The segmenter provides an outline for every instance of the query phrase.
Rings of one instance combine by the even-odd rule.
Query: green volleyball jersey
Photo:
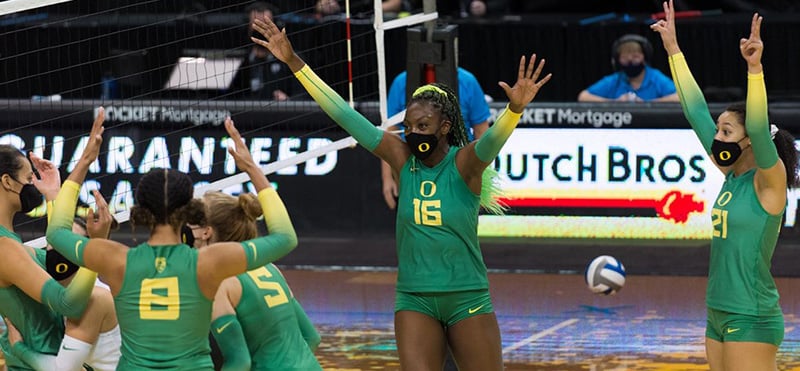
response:
[[[400,173],[398,209],[396,223],[398,263],[398,277],[397,290],[407,292],[446,292],[489,288],[486,269],[480,250],[477,233],[478,216],[480,197],[471,191],[461,176],[455,164],[455,157],[459,148],[452,147],[444,159],[434,167],[428,167],[412,156],[404,165]]]
[[[279,270],[272,263],[237,276],[242,288],[242,293],[240,301],[236,308],[237,318],[242,327],[252,362],[252,370],[295,370],[300,371],[323,370],[305,340],[299,326],[294,307],[296,301],[288,285]]]
[[[114,299],[122,338],[121,356],[117,370],[137,370],[148,369],[171,370],[213,370],[208,339],[211,319],[212,301],[203,296],[197,280],[197,251],[184,244],[153,246],[145,243],[129,250],[122,287]]]
[[[763,208],[758,200],[753,183],[755,172],[755,168],[738,176],[730,172],[712,208],[713,236],[711,246],[709,276],[706,299],[708,307],[729,312],[752,315],[774,315],[782,313],[778,303],[779,295],[770,272],[771,262],[781,225],[783,212],[779,215],[770,215]]]
[[[29,347],[37,352],[53,355],[57,354],[65,331],[63,317],[51,310],[46,306],[29,297],[21,290],[15,286],[0,288],[0,315],[9,318],[20,332],[25,342]],[[7,338],[7,332],[0,336],[0,348],[4,353],[9,370],[31,370],[33,369],[10,353],[10,345]],[[35,262],[44,270],[46,253],[45,249],[33,249],[35,255],[33,257]],[[18,235],[1,226],[0,227],[0,237],[10,238],[18,242],[22,242]]]

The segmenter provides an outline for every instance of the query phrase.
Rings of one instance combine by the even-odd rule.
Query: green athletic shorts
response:
[[[420,293],[396,292],[395,312],[402,311],[415,311],[429,316],[439,321],[444,327],[449,327],[462,320],[476,315],[494,312],[488,289],[466,291],[435,293]]]
[[[784,319],[782,314],[770,316],[757,316],[732,313],[708,308],[706,337],[721,342],[755,342],[772,344],[779,347],[784,337]]]

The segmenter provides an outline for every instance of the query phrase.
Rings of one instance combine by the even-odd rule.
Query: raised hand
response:
[[[34,152],[29,152],[28,154],[33,166],[37,171],[40,177],[33,177],[33,185],[43,194],[48,201],[54,200],[60,190],[61,182],[60,173],[53,163],[39,157]]]
[[[108,238],[114,221],[114,219],[110,212],[108,205],[101,193],[97,190],[92,190],[96,204],[96,212],[91,208],[88,209],[86,220],[86,227],[87,233],[90,238]]]
[[[90,164],[96,160],[99,154],[102,141],[102,135],[104,131],[104,127],[103,125],[105,118],[104,108],[100,106],[97,110],[97,116],[94,121],[89,135],[89,139],[85,148],[82,154],[82,160],[87,160],[89,164]]]
[[[230,136],[233,143],[229,143],[227,148],[228,152],[233,157],[236,164],[239,169],[245,172],[249,175],[255,189],[258,191],[271,186],[269,182],[259,166],[255,163],[249,150],[242,138],[232,119],[227,117],[224,124],[226,131]]]
[[[677,40],[675,26],[675,15],[673,3],[673,0],[663,2],[663,4],[665,19],[660,20],[650,26],[652,30],[659,33],[661,37],[663,46],[669,55],[680,53],[680,49]]]
[[[292,46],[286,34],[285,28],[281,30],[269,19],[259,19],[254,19],[253,29],[260,33],[267,41],[251,37],[252,41],[268,49],[275,57],[288,65],[295,72],[302,67],[302,62],[296,70],[295,68],[299,59],[296,55]]]
[[[524,55],[521,57],[519,65],[518,78],[513,87],[502,81],[498,83],[504,90],[509,100],[509,108],[516,113],[521,113],[526,105],[531,102],[538,92],[540,88],[550,80],[553,74],[548,74],[540,80],[539,77],[546,61],[542,58],[536,67],[535,64],[536,54],[532,54],[526,68],[526,59]]]
[[[78,184],[82,184],[89,169],[92,163],[97,160],[102,142],[102,135],[104,131],[103,125],[105,118],[104,107],[99,107],[96,111],[97,115],[93,123],[86,146],[83,151],[77,164],[73,170],[69,175],[67,180],[72,181]]]
[[[233,158],[238,168],[244,171],[251,167],[257,167],[248,148],[244,142],[238,130],[235,126],[233,120],[229,117],[227,117],[224,123],[225,128],[231,138],[233,143],[229,143],[227,149]]]
[[[763,43],[760,34],[760,29],[763,17],[755,13],[752,18],[751,27],[749,38],[742,38],[740,41],[740,48],[741,54],[747,63],[749,67],[756,67],[761,65],[761,59],[763,51]]]

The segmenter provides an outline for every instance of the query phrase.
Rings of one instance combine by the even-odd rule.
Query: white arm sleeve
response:
[[[62,341],[56,360],[56,367],[53,369],[60,371],[79,371],[83,370],[83,364],[91,352],[93,345],[74,338],[67,335],[65,335]]]

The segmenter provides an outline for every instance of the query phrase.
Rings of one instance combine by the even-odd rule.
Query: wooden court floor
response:
[[[654,276],[629,276],[626,285],[618,295],[607,297],[593,295],[585,288],[583,276],[510,273],[490,274],[491,291],[502,334],[503,351],[506,370],[708,370],[704,355],[705,308],[704,301],[706,279],[702,277]],[[325,370],[398,370],[398,364],[393,332],[394,272],[283,269],[293,291],[323,336],[317,355]],[[782,296],[781,302],[786,322],[785,339],[778,352],[778,370],[800,370],[800,278],[778,278],[777,283]]]

